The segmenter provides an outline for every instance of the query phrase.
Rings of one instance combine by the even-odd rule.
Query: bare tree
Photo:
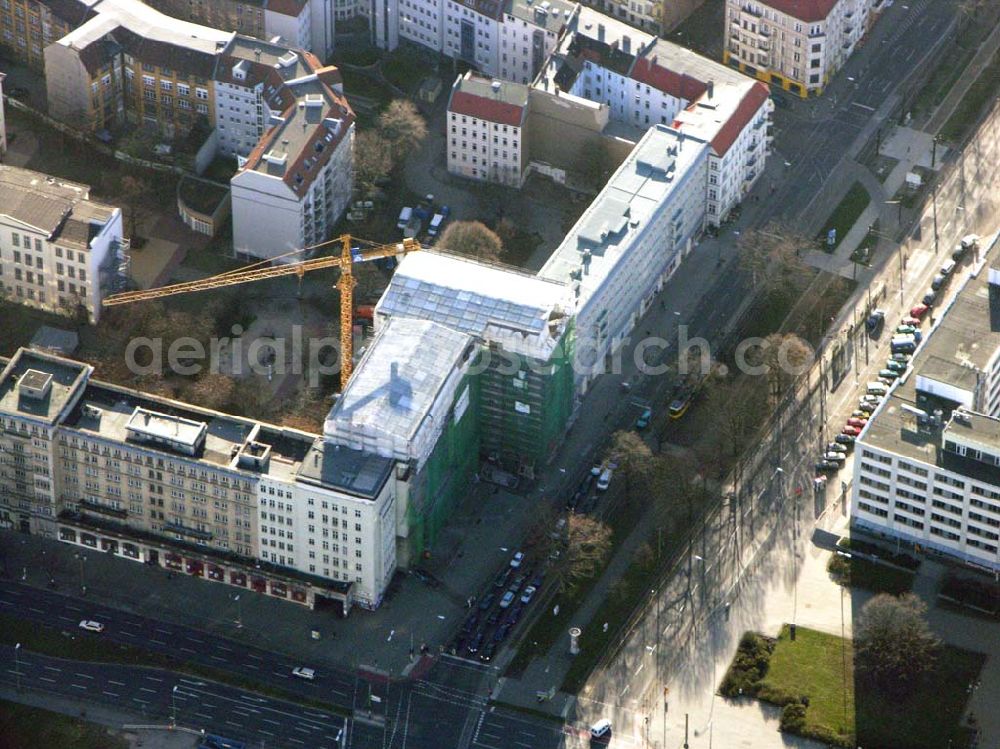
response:
[[[404,99],[398,99],[392,101],[379,117],[378,122],[378,133],[389,146],[393,159],[397,163],[410,152],[420,145],[427,136],[426,122],[413,103]]]
[[[560,568],[560,580],[563,588],[571,590],[582,581],[596,576],[603,568],[611,549],[612,530],[607,525],[590,516],[571,513],[567,519],[567,544],[564,561]]]
[[[871,599],[863,608],[854,630],[856,664],[860,672],[882,691],[897,696],[910,692],[933,666],[940,647],[940,641],[931,631],[925,617],[927,608],[925,603],[914,594],[908,593],[897,598],[888,594],[881,594]]]
[[[364,197],[374,189],[377,183],[386,177],[391,172],[394,165],[391,145],[378,131],[361,131],[356,135],[354,151],[354,162],[355,186],[358,194]]]
[[[616,463],[625,480],[626,494],[631,498],[635,489],[648,479],[654,468],[654,459],[651,449],[635,431],[620,430],[613,433],[611,444],[607,452],[607,459]]]
[[[150,208],[151,202],[149,198],[150,186],[148,182],[142,178],[131,175],[127,175],[121,178],[121,193],[119,198],[126,207],[129,230],[129,236],[133,238],[137,237],[138,226],[140,222],[150,215]]]
[[[492,262],[498,262],[502,251],[502,244],[498,235],[479,221],[457,221],[449,224],[436,243],[438,247],[477,259]]]
[[[711,404],[720,445],[733,458],[741,454],[767,416],[767,391],[760,378],[751,377],[721,378],[712,377],[708,382],[707,387],[708,400]]]
[[[236,383],[232,377],[218,373],[206,372],[190,382],[184,390],[185,399],[203,407],[215,410],[226,410],[233,400],[236,394]]]
[[[762,228],[745,230],[741,235],[737,243],[741,265],[751,276],[753,285],[768,293],[788,283],[799,280],[807,271],[807,267],[801,257],[802,251],[811,245],[804,237],[777,223],[771,223]]]
[[[777,402],[800,375],[806,371],[814,356],[812,348],[801,338],[794,334],[775,333],[768,336],[761,346],[752,348],[747,351],[747,362],[753,366],[764,367],[768,385],[768,393],[773,403]]]

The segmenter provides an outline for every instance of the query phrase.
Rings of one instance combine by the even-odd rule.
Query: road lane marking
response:
[[[137,698],[133,698],[133,701],[136,702],[144,704],[150,704],[148,701]]]
[[[52,671],[59,673],[61,672],[61,668],[45,665],[47,666],[43,666],[44,669]]]
[[[295,742],[293,743],[304,745],[304,742],[294,737],[288,737],[287,741],[291,742]]]
[[[253,664],[248,663],[243,665],[246,666],[244,667],[251,668],[259,671],[259,667]]]
[[[308,734],[312,732],[311,730],[304,728],[303,727],[298,725],[294,725],[292,730],[295,730]]]
[[[272,672],[273,675],[278,676],[282,678],[289,678],[287,674],[279,672]]]
[[[281,725],[279,721],[277,721],[267,718],[260,719],[264,722],[266,722],[270,723],[274,725]]]
[[[263,729],[258,729],[258,733],[264,734],[270,736],[275,736],[275,734],[271,732],[267,731]]]
[[[227,720],[225,723],[231,726],[237,727],[238,728],[242,728],[242,724]]]
[[[262,660],[264,659],[260,656],[252,653],[246,653],[247,657],[253,658],[257,660]]]
[[[121,633],[122,634],[126,636],[133,637],[137,636],[133,633],[126,631],[122,630]]]
[[[165,679],[150,676],[146,676],[145,678],[153,681],[162,683]]]
[[[216,647],[220,650],[222,650],[226,652],[234,652],[233,649],[220,644],[219,643]]]
[[[152,693],[156,694],[156,690],[142,687],[139,691],[143,692]]]
[[[57,618],[63,621],[72,623],[75,620],[71,618],[61,615]]]
[[[212,720],[213,716],[202,713],[196,712],[194,714],[197,716],[204,718],[208,720]]]
[[[77,673],[75,673],[76,676],[92,680],[94,679],[94,677],[89,675]]]
[[[82,690],[86,690],[88,688],[85,686],[74,684],[69,685],[74,688],[77,688]]]
[[[161,645],[166,645],[166,642],[158,640],[152,638],[151,637],[150,642],[155,643]]]
[[[109,678],[108,682],[115,685],[120,686],[126,686],[126,684],[122,682],[111,680]]]
[[[29,607],[29,610],[36,613],[44,614],[45,612],[42,610],[37,608],[31,607]]]
[[[102,690],[102,693],[109,696],[115,697],[119,697],[121,695],[120,694]]]
[[[48,677],[39,677],[39,680],[48,682],[52,683],[56,683],[56,680]]]
[[[184,646],[181,646],[178,648],[182,651],[194,654],[197,652],[193,649]]]
[[[204,641],[188,636],[186,639],[190,642],[193,642],[199,644],[204,644]]]
[[[227,660],[226,658],[218,656],[214,654],[210,656],[211,658],[219,661],[226,662]]]

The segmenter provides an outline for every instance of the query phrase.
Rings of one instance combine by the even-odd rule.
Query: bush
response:
[[[798,695],[794,695],[780,688],[770,684],[765,683],[758,685],[756,692],[757,698],[763,701],[769,702],[778,706],[783,707],[796,702],[805,702]]]
[[[720,693],[725,697],[755,696],[761,679],[766,675],[770,657],[775,645],[773,640],[752,632],[744,633],[734,659],[720,686]]]
[[[996,614],[1000,613],[1000,585],[986,581],[959,575],[951,571],[946,577],[941,589],[941,593],[962,603],[971,606]]]
[[[806,726],[806,706],[796,700],[785,705],[782,710],[780,722],[780,731],[801,734],[804,730]]]

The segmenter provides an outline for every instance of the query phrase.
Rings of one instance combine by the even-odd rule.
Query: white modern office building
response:
[[[881,404],[857,440],[851,500],[851,524],[867,532],[925,550],[930,550],[994,572],[1000,571],[1000,322],[1000,273],[995,245],[978,273],[970,278],[949,308],[936,312],[937,322],[911,361],[911,367]]]
[[[17,167],[0,166],[0,282],[6,295],[16,302],[59,314],[76,315],[83,312],[92,324],[99,320],[103,297],[116,290],[127,268],[128,246],[123,236],[122,211],[118,208],[89,199],[89,187]]]
[[[883,8],[892,3],[880,0],[726,0],[726,11],[724,61],[747,74],[803,97],[819,94],[858,46]]]
[[[693,247],[694,240],[704,228],[706,218],[705,187],[708,172],[709,142],[668,126],[658,125],[651,127],[540,271],[538,276],[567,284],[576,319],[576,357],[575,390],[581,396],[596,377],[602,373],[605,357],[619,348],[667,281]]]

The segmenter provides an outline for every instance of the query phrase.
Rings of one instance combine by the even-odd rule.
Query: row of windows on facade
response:
[[[964,542],[967,546],[982,550],[990,554],[996,554],[998,547],[985,541],[974,539],[966,538]],[[962,540],[960,534],[932,525],[929,530],[930,534],[955,542]],[[887,509],[871,505],[865,502],[858,502],[859,509],[874,516],[888,519],[889,514]],[[895,513],[893,513],[893,521],[918,530],[923,530],[924,522]]]

